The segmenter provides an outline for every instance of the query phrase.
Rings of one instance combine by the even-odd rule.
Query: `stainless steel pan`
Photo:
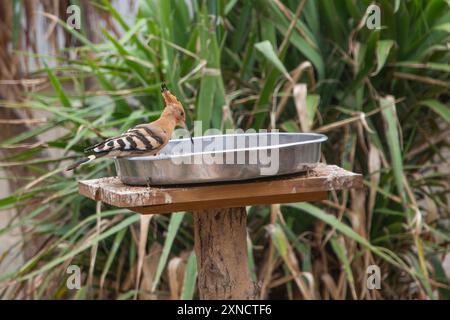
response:
[[[301,172],[313,167],[320,159],[320,153],[321,143],[327,140],[326,135],[309,133],[249,133],[195,137],[193,146],[190,139],[177,139],[171,140],[158,156],[150,156],[126,158],[115,158],[116,172],[123,183],[131,185],[162,185],[185,184],[225,181],[245,180]]]

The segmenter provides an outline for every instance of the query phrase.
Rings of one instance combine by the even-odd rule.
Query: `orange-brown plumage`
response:
[[[161,92],[165,102],[165,107],[159,119],[147,124],[141,124],[134,127],[119,136],[111,138],[90,147],[85,150],[88,156],[73,164],[66,169],[71,170],[84,163],[86,163],[101,157],[124,157],[142,155],[156,155],[169,141],[176,126],[180,126],[186,129],[185,116],[185,112],[183,106],[173,94],[172,95],[164,83],[161,87]]]

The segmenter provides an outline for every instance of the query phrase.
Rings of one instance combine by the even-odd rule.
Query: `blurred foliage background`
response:
[[[449,159],[450,13],[448,0],[413,1],[299,0],[206,1],[148,0],[121,2],[74,0],[51,1],[8,0],[0,2],[0,149],[2,177],[12,191],[0,200],[0,220],[5,210],[15,209],[15,216],[0,228],[2,238],[19,231],[22,237],[1,253],[0,297],[5,298],[54,298],[125,299],[196,298],[196,272],[191,215],[182,213],[142,218],[130,211],[113,208],[81,197],[77,192],[77,180],[114,175],[113,161],[105,160],[84,166],[73,174],[64,171],[68,162],[81,155],[84,147],[158,117],[163,105],[158,89],[163,78],[188,110],[189,121],[201,119],[204,128],[268,128],[294,132],[305,131],[325,133],[330,138],[323,148],[323,161],[364,175],[365,189],[334,193],[323,202],[251,207],[248,211],[249,268],[253,279],[260,284],[260,298],[281,299],[450,299],[449,283],[450,199]],[[66,285],[68,265],[79,265],[82,272],[81,290],[69,290]],[[66,7],[76,3],[82,12],[82,30],[68,28]],[[365,25],[367,7],[373,3],[380,7],[381,28],[372,30]],[[378,265],[382,273],[381,290],[369,290],[366,285],[369,265]],[[12,254],[23,256],[23,262],[18,268],[7,268]],[[43,44],[49,52],[40,52]]]

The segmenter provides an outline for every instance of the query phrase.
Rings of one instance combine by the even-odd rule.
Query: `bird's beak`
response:
[[[184,121],[180,123],[180,126],[188,131],[189,135],[190,134],[190,130]],[[190,139],[192,144],[194,144],[193,138],[191,134],[190,136]]]

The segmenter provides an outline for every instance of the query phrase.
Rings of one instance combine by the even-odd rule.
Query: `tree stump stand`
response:
[[[116,177],[79,181],[79,193],[96,201],[101,201],[117,207],[126,208],[141,214],[157,214],[181,211],[192,211],[194,215],[195,251],[197,257],[199,294],[201,299],[252,299],[256,297],[255,285],[251,280],[248,268],[246,211],[245,206],[252,205],[273,204],[325,200],[329,191],[356,188],[362,188],[362,176],[332,165],[320,164],[306,173],[244,182],[220,183],[183,186],[151,187],[131,186],[125,185]]]

